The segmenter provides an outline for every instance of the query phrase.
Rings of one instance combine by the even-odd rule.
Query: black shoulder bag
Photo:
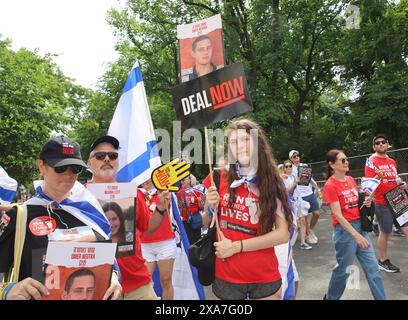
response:
[[[215,253],[214,242],[216,242],[216,225],[208,228],[207,232],[201,236],[199,240],[190,246],[189,251],[189,260],[191,265],[197,268],[199,281],[202,285],[206,286],[210,285],[214,282],[215,278],[215,264],[216,258]],[[213,175],[214,182],[218,191],[220,184],[220,170],[214,168]]]

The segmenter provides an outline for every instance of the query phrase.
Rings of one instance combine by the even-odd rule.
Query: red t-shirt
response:
[[[374,193],[374,204],[380,204],[387,205],[384,194],[392,189],[397,186],[396,180],[398,175],[396,162],[392,159],[388,157],[384,157],[384,158],[374,155],[369,158],[376,168],[381,172],[382,176],[381,181]],[[365,176],[370,178],[376,176],[375,170],[365,165]]]
[[[326,182],[324,186],[323,192],[323,196],[328,206],[329,205],[335,202],[339,202],[340,204],[342,214],[347,221],[354,221],[360,219],[360,213],[358,205],[358,191],[357,186],[353,178],[349,176],[346,176],[346,181],[342,182],[335,179],[332,175]],[[333,228],[338,224],[338,220],[335,218],[334,214],[331,215],[332,221]]]
[[[145,261],[141,252],[141,247],[140,234],[148,230],[150,216],[150,212],[144,200],[144,194],[139,190],[137,190],[136,213],[136,221],[135,240],[136,246],[134,255],[118,258],[117,260],[122,277],[121,282],[122,287],[125,294],[135,290],[140,287],[147,284],[151,281],[151,277],[145,264]]]
[[[149,236],[143,233],[141,237],[141,243],[153,243],[173,239],[175,235],[172,229],[168,213],[166,212],[162,221],[158,228],[153,234]],[[150,214],[153,214],[158,200],[158,195],[156,194],[149,200],[146,199],[147,195],[145,193],[145,202],[150,211]]]
[[[183,185],[177,194],[177,196],[179,201],[182,205],[182,221],[186,221],[188,220],[188,216],[186,208],[185,202],[187,202],[187,206],[190,213],[191,214],[195,214],[199,212],[199,201],[203,201],[203,199],[201,193],[196,190],[192,188],[186,189]],[[183,192],[185,195],[185,199],[184,201]]]
[[[216,260],[216,276],[221,279],[233,283],[264,283],[278,281],[281,277],[278,268],[278,263],[274,247],[255,251],[239,253],[223,260],[218,258]],[[236,201],[230,209],[229,204],[229,187],[227,178],[224,172],[220,173],[220,188],[219,192],[220,196],[219,215],[219,222],[221,230],[227,239],[234,241],[249,239],[256,237],[259,226],[259,219],[251,218],[247,204],[248,198],[257,203],[259,198],[251,192],[251,197],[249,197],[250,192],[246,185],[242,185],[236,188]],[[211,185],[209,176],[202,182],[207,188]],[[282,216],[284,216],[280,202],[276,213]]]

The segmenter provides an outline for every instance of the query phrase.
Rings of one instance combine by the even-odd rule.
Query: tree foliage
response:
[[[10,49],[11,41],[0,39],[0,158],[1,164],[11,176],[20,182],[27,185],[35,178],[37,172],[35,163],[43,143],[49,138],[51,133],[67,132],[70,126],[80,119],[80,111],[87,99],[87,90],[73,84],[69,78],[65,77],[59,68],[52,60],[50,55],[40,56],[37,51],[32,52],[25,49],[14,51]]]

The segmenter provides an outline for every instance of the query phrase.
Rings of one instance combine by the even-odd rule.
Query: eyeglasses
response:
[[[286,165],[283,167],[288,168],[292,168],[292,165]]]
[[[337,160],[340,160],[343,165],[344,163],[345,165],[346,161],[349,162],[349,159],[347,158],[342,158]]]
[[[386,145],[384,144],[388,144],[388,140],[378,140],[380,141],[375,141],[374,144],[378,146],[378,145],[382,144]]]
[[[301,156],[297,155],[293,155],[292,158],[299,158]]]
[[[66,166],[62,166],[54,167],[54,171],[59,174],[61,174],[67,171],[69,167],[71,167],[71,171],[76,175],[80,174],[83,170],[85,168],[79,165],[64,165]]]
[[[96,152],[94,155],[94,156],[97,160],[102,161],[108,156],[110,160],[116,160],[118,157],[118,153],[116,152]]]

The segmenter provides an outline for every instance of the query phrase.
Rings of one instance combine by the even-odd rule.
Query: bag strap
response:
[[[14,251],[14,260],[13,275],[10,274],[12,282],[18,282],[21,262],[22,253],[24,245],[26,235],[27,221],[27,205],[15,205],[17,212],[17,216],[15,232]]]
[[[188,206],[185,194],[185,190],[183,191],[182,192],[183,200],[185,208],[186,208],[187,216],[191,215],[190,214],[188,207]]]

